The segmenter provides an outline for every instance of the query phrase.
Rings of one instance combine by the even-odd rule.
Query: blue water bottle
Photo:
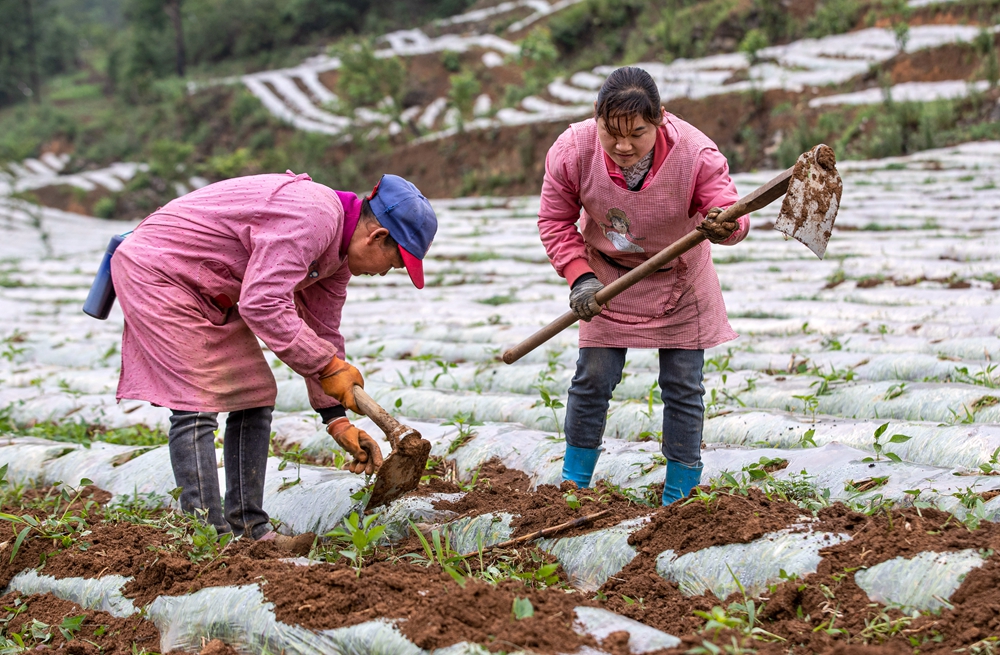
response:
[[[111,238],[83,307],[85,313],[99,320],[104,320],[108,318],[116,297],[111,274],[111,258],[117,248],[131,231],[124,234],[115,235]]]

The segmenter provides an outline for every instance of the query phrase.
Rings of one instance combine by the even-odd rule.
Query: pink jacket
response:
[[[593,271],[587,261],[585,242],[576,225],[583,207],[579,182],[580,172],[576,146],[571,130],[566,130],[557,140],[547,153],[538,224],[542,242],[557,273],[571,285],[582,274]],[[729,175],[728,161],[715,147],[702,150],[694,164],[696,183],[689,213],[703,216],[713,207],[727,207],[740,198]],[[669,144],[675,143],[678,136],[676,128],[667,117],[677,120],[664,112],[665,119],[658,132],[655,148],[664,150],[663,154],[655,152],[653,165],[643,184],[643,190],[652,182],[669,149]],[[749,217],[740,217],[739,222],[740,228],[722,245],[734,245],[744,239],[749,229]],[[608,171],[609,182],[621,186],[625,184],[620,170],[605,154],[603,159]]]
[[[654,164],[640,189],[632,192],[624,186],[621,173],[602,150],[593,118],[573,125],[559,137],[548,153],[538,225],[543,244],[556,271],[571,283],[589,271],[607,285],[695,228],[712,206],[727,207],[738,199],[725,159],[705,135],[687,123],[666,113],[654,147]],[[706,349],[737,337],[728,323],[718,279],[712,264],[710,243],[703,242],[613,299],[597,317],[580,325],[580,347],[598,347]],[[726,244],[736,243],[746,235],[750,224],[745,217]]]
[[[315,377],[334,355],[344,356],[344,341],[339,328],[350,272],[346,264],[346,243],[359,217],[360,202],[354,194],[339,193],[292,172],[282,175],[263,175],[225,180],[174,200],[150,216],[122,243],[112,260],[113,281],[125,316],[119,398],[137,398],[174,409],[197,411],[229,411],[273,404],[277,387],[257,341],[258,337],[279,359],[307,380],[311,403],[317,409],[338,404],[322,392]]]

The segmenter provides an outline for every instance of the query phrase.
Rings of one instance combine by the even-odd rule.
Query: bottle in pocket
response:
[[[128,233],[115,235],[111,238],[83,307],[85,313],[100,320],[107,320],[116,297],[111,274],[111,258],[117,248],[123,241]]]

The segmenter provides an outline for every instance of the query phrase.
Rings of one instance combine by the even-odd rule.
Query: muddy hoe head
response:
[[[821,259],[824,257],[841,200],[843,184],[836,167],[836,160],[833,149],[823,143],[800,155],[792,169],[787,188],[775,226],[776,230],[803,243]]]
[[[414,429],[403,426],[402,436],[386,434],[394,449],[378,470],[372,493],[364,509],[370,510],[389,503],[417,487],[425,471],[431,448],[431,444]]]
[[[354,386],[353,391],[358,407],[381,429],[392,447],[392,451],[377,470],[375,483],[370,497],[365,507],[366,511],[389,503],[417,487],[424,472],[430,454],[431,444],[421,436],[419,432],[399,422],[381,407],[359,386]]]

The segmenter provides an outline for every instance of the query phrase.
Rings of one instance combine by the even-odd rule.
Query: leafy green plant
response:
[[[13,562],[22,544],[33,530],[40,539],[51,541],[59,548],[68,548],[75,545],[81,550],[87,550],[90,544],[81,540],[90,533],[87,521],[91,509],[95,505],[94,501],[87,501],[80,510],[72,507],[80,500],[85,486],[92,484],[89,479],[83,478],[76,489],[66,486],[61,487],[55,507],[49,515],[39,519],[27,512],[20,516],[0,512],[0,520],[8,521],[11,525],[15,540],[13,544],[9,561]],[[0,483],[6,484],[7,463],[0,467]],[[59,509],[64,502],[65,507],[60,514]],[[60,487],[61,483],[56,483],[54,487]]]
[[[198,520],[190,521],[190,544],[189,559],[196,563],[204,561],[213,561],[219,558],[233,540],[233,535],[230,531],[219,535],[216,527],[207,520],[207,510],[197,509]]]
[[[707,513],[711,513],[714,505],[715,505],[718,499],[718,493],[714,491],[706,492],[700,487],[695,487],[691,493],[691,497],[684,501],[683,505],[687,505],[696,502],[702,502]]]
[[[515,597],[513,602],[511,611],[512,615],[515,620],[520,620],[534,616],[534,607],[529,598]]]
[[[342,545],[344,549],[338,550],[339,554],[350,560],[359,578],[363,567],[365,558],[372,554],[385,531],[385,527],[372,525],[381,516],[377,513],[366,516],[362,519],[357,512],[352,512],[343,522],[340,526],[329,532],[325,536]]]
[[[472,118],[475,101],[481,90],[481,84],[472,70],[452,74],[449,78],[448,104],[458,111],[458,126],[460,130],[464,129],[464,121]]]
[[[309,460],[308,455],[302,451],[300,445],[296,444],[285,450],[281,455],[282,459],[277,468],[280,471],[284,471],[288,464],[291,462],[296,464],[296,479],[289,481],[282,477],[282,483],[279,487],[278,492],[283,491],[301,483],[301,467],[303,462]]]
[[[873,434],[873,449],[875,453],[875,458],[867,457],[861,460],[868,463],[880,462],[883,456],[887,459],[897,463],[902,461],[900,457],[894,453],[885,450],[885,444],[881,443],[881,438],[890,424],[887,422],[876,428]],[[895,434],[890,437],[886,443],[905,443],[912,438],[901,434]]]
[[[458,431],[458,435],[450,444],[447,452],[449,455],[454,453],[478,434],[473,427],[483,425],[483,423],[475,420],[474,414],[467,412],[457,412],[447,421],[441,425],[453,425],[457,427]]]
[[[814,439],[815,433],[815,428],[811,428],[806,430],[796,443],[796,447],[800,448],[817,447],[817,444]]]
[[[979,465],[979,468],[984,475],[1000,475],[1000,466],[998,466],[998,458],[1000,458],[1000,446],[994,450],[987,462]]]
[[[406,68],[398,57],[377,57],[371,42],[365,41],[354,47],[344,48],[338,53],[341,61],[338,82],[339,95],[353,108],[375,105],[387,97],[391,99],[395,107],[400,108],[406,75]]]
[[[428,566],[436,563],[458,584],[463,588],[466,583],[466,576],[471,576],[471,569],[463,556],[451,548],[449,535],[446,531],[443,537],[440,531],[435,529],[431,533],[431,541],[409,520],[410,528],[418,538],[424,551],[423,555],[415,554],[403,555]],[[459,571],[459,566],[464,566],[465,572]]]

